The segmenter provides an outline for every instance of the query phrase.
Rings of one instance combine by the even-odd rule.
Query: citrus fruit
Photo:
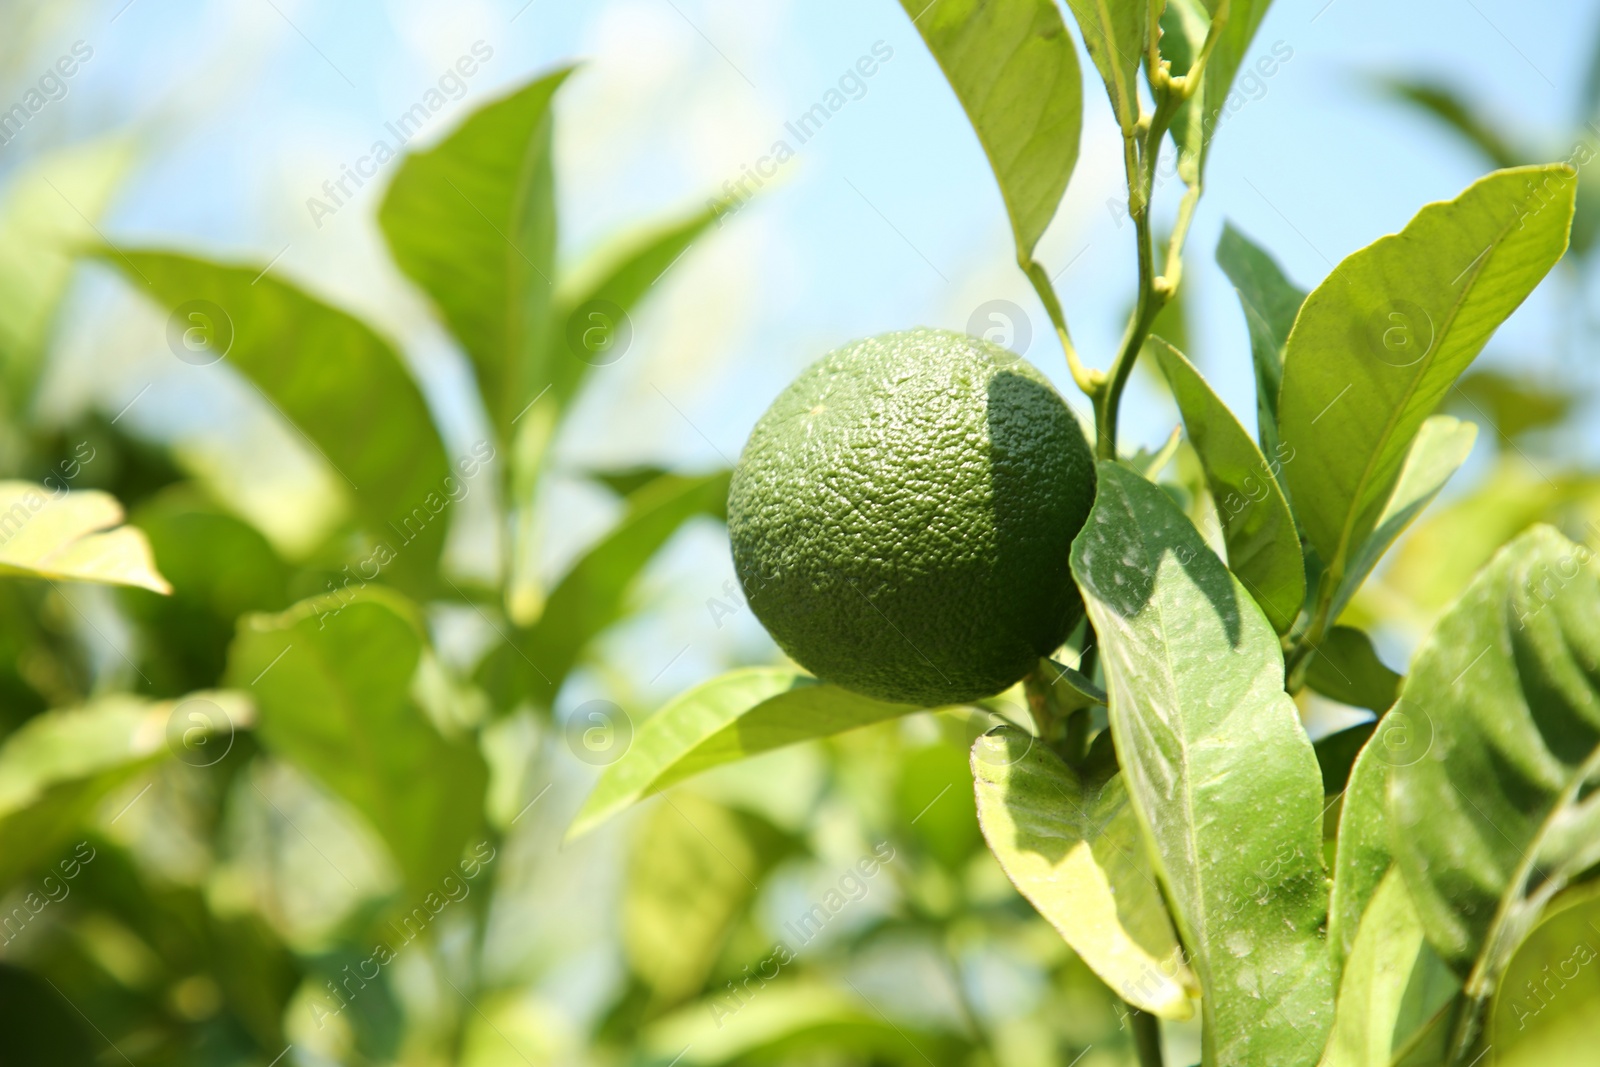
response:
[[[758,420],[732,477],[728,521],[736,574],[753,612],[786,654],[820,678],[874,698],[933,706],[989,696],[1012,685],[1062,642],[1081,617],[1082,605],[1069,571],[1069,549],[1094,502],[1093,458],[1078,421],[1046,377],[1015,355],[989,342],[943,330],[921,329],[872,337],[831,352],[801,374]]]

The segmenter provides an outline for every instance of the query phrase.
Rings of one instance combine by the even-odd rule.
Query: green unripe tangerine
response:
[[[733,475],[727,515],[736,573],[753,611],[786,654],[820,678],[875,698],[932,706],[991,696],[1015,683],[1064,640],[1083,613],[1069,570],[1069,547],[1092,507],[1095,484],[1093,458],[1077,419],[1044,375],[1012,353],[988,342],[944,330],[921,329],[872,337],[834,351],[803,372],[758,420]]]

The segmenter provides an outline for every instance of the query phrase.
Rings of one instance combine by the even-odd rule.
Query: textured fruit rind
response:
[[[1093,459],[1078,421],[1045,376],[1014,354],[988,342],[946,331],[924,329],[883,335],[835,350],[802,373],[758,421],[732,478],[728,519],[736,574],[755,614],[786,654],[819,677],[875,698],[933,706],[991,695],[1009,687],[1062,642],[1083,612],[1069,569],[1070,545],[1093,504]]]

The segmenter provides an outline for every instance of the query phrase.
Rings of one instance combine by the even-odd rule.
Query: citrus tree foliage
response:
[[[1071,373],[1096,409],[1097,499],[1071,555],[1089,621],[1059,654],[1076,669],[1044,659],[1019,689],[1029,715],[976,739],[970,767],[984,839],[1015,886],[1128,1009],[1139,1062],[1162,1063],[1161,1022],[1199,1016],[1202,1065],[1462,1064],[1567,1047],[1580,1028],[1555,1009],[1518,1053],[1528,1009],[1507,981],[1557,950],[1542,923],[1574,923],[1599,860],[1599,590],[1590,549],[1534,522],[1539,509],[1519,506],[1467,546],[1481,572],[1429,587],[1434,626],[1403,677],[1382,662],[1365,627],[1380,620],[1363,590],[1385,556],[1469,457],[1479,427],[1442,411],[1494,333],[1566,254],[1579,201],[1576,162],[1527,163],[1454,116],[1502,167],[1344,259],[1309,294],[1289,281],[1270,255],[1229,225],[1215,255],[1240,295],[1256,392],[1253,435],[1164,331],[1182,284],[1183,248],[1224,103],[1268,3],[1068,3],[1121,132],[1139,263],[1137,300],[1122,341],[1101,370],[1078,352],[1036,246],[1074,172],[1082,108],[1076,48],[1057,5],[1031,0],[902,2],[966,114],[998,183],[1023,269],[1051,317]],[[635,749],[603,774],[573,833],[698,771],[788,742],[861,728],[905,712],[784,671],[732,673],[668,703]],[[1161,484],[1171,454],[1121,453],[1116,416],[1131,367],[1142,355],[1162,371],[1181,414],[1191,473]],[[1175,228],[1162,249],[1150,227],[1156,158],[1170,136],[1183,183]],[[1500,402],[1515,432],[1557,420],[1564,408],[1477,377],[1464,384]],[[1376,717],[1312,743],[1301,716],[1313,693]],[[1548,506],[1582,497],[1587,487],[1573,480],[1542,495]],[[1488,515],[1521,499],[1513,482],[1491,504],[1459,503]],[[1451,117],[1439,99],[1408,90],[1413,101]],[[1436,540],[1453,536],[1441,512]]]

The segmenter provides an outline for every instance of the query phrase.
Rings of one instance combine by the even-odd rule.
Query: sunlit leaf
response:
[[[1361,919],[1394,859],[1386,800],[1392,766],[1417,757],[1428,741],[1423,728],[1406,712],[1398,709],[1393,718],[1379,719],[1350,769],[1343,791],[1328,920],[1329,952],[1336,968],[1342,968],[1354,948]]]
[[[756,892],[756,881],[763,873],[755,845],[748,838],[736,812],[689,794],[652,809],[634,834],[628,858],[622,905],[622,946],[629,965],[665,1003],[673,1003],[701,989],[739,914]]]
[[[1185,180],[1193,184],[1201,181],[1213,139],[1232,109],[1228,105],[1236,77],[1244,66],[1246,54],[1272,0],[1175,0],[1167,4],[1160,25],[1171,35],[1162,40],[1162,57],[1172,60],[1173,74],[1186,74],[1205,39],[1211,21],[1226,3],[1228,19],[1218,36],[1202,76],[1200,88],[1182,109],[1170,131],[1180,153],[1179,168]],[[1283,54],[1281,42],[1252,60],[1261,77],[1271,77],[1294,53]]]
[[[444,736],[413,697],[413,680],[427,643],[417,609],[392,591],[372,587],[306,601],[281,614],[246,616],[229,657],[229,679],[253,696],[259,709],[258,735],[267,747],[299,767],[362,814],[388,846],[410,889],[420,899],[451,872],[482,823],[488,769],[471,738]]]
[[[0,325],[0,377],[4,388],[3,405],[15,417],[23,416],[42,364],[54,317],[70,277],[78,247],[96,240],[95,221],[102,215],[130,161],[130,145],[123,140],[93,141],[52,152],[25,163],[13,175],[0,202]]]
[[[473,362],[484,403],[504,445],[509,445],[513,421],[544,385],[534,360],[549,328],[556,272],[557,223],[552,162],[552,97],[572,70],[562,67],[475,111],[434,148],[406,155],[379,209],[379,223],[399,268],[428,294]]]
[[[1079,26],[1087,49],[1106,86],[1119,127],[1126,132],[1133,131],[1140,114],[1138,74],[1146,46],[1149,4],[1138,0],[1068,0],[1068,4]]]
[[[1472,1013],[1457,1033],[1456,1049],[1465,1050],[1477,1033],[1471,1024],[1494,992],[1513,953],[1555,895],[1600,859],[1600,683],[1600,586],[1591,551],[1542,526],[1525,533],[1495,557],[1419,647],[1397,709],[1405,707],[1432,730],[1427,758],[1394,767],[1388,796],[1397,858],[1429,941],[1463,978]]]
[[[1531,1067],[1556,1064],[1578,1064],[1593,1055],[1597,1033],[1594,1006],[1600,1002],[1600,900],[1592,885],[1570,890],[1555,900],[1543,919],[1517,950],[1495,995],[1488,1035],[1496,1067]]]
[[[965,1062],[972,1050],[968,1042],[946,1031],[933,1031],[906,1020],[895,1021],[857,988],[832,988],[811,980],[782,978],[783,959],[793,960],[794,945],[760,959],[751,972],[774,975],[776,980],[751,982],[752,995],[736,997],[717,992],[649,1026],[640,1041],[649,1063],[666,1065],[676,1057],[680,1067],[719,1067],[748,1063],[811,1062],[816,1055],[854,1057],[845,1061],[911,1067]]]
[[[1001,727],[979,738],[972,749],[971,767],[976,786],[980,821],[988,844],[1017,889],[1028,899],[1107,985],[1131,1005],[1166,1018],[1185,1019],[1193,1015],[1189,997],[1199,992],[1176,937],[1120,775],[1101,783],[1087,781],[1030,735],[1013,727]]]
[[[0,744],[0,887],[6,887],[35,866],[71,860],[71,842],[100,801],[122,782],[187,745],[192,752],[196,737],[187,730],[215,730],[233,738],[229,729],[244,729],[253,722],[250,704],[237,693],[200,692],[178,701],[151,702],[128,696],[107,696],[81,708],[46,712],[29,720]],[[205,701],[207,713],[191,722],[179,709],[188,700]],[[180,733],[173,738],[174,721]]]
[[[1150,342],[1176,399],[1192,444],[1200,457],[1221,524],[1230,568],[1248,590],[1279,634],[1289,632],[1305,600],[1305,566],[1292,513],[1279,485],[1277,464],[1267,460],[1248,433],[1197,370],[1178,350],[1157,338]]]
[[[1292,1063],[1315,1058],[1331,1020],[1333,978],[1321,929],[1328,911],[1321,843],[1322,790],[1317,762],[1291,699],[1284,692],[1280,642],[1262,613],[1165,492],[1116,464],[1101,462],[1095,507],[1073,546],[1072,565],[1102,647],[1112,733],[1129,796],[1158,858],[1162,879],[1202,988],[1206,1063]]]
[[[1320,1067],[1389,1067],[1403,1047],[1444,1009],[1459,988],[1459,983],[1428,945],[1399,871],[1392,869],[1379,886],[1368,907],[1341,982],[1334,1025]]]
[[[1345,606],[1394,542],[1439,493],[1450,478],[1465,462],[1476,440],[1477,426],[1445,415],[1434,415],[1424,421],[1412,444],[1388,500],[1370,532],[1351,555],[1342,580],[1332,599],[1328,617],[1338,618]]]
[[[1295,454],[1283,464],[1284,478],[1306,537],[1324,563],[1322,598],[1329,599],[1351,569],[1352,559],[1378,524],[1417,432],[1494,330],[1534,288],[1565,251],[1576,182],[1571,167],[1556,165],[1498,172],[1475,183],[1453,201],[1426,206],[1400,234],[1385,237],[1346,258],[1306,300],[1288,341],[1280,403],[1281,439]]]
[[[390,548],[394,559],[383,567],[387,581],[402,576],[427,591],[435,582],[433,575],[448,523],[450,466],[423,396],[392,345],[357,318],[256,267],[224,265],[174,253],[126,250],[126,254],[102,252],[105,263],[120,267],[130,284],[191,324],[184,335],[196,337],[201,358],[221,358],[248,378],[329,464],[372,537]]]
[[[135,527],[121,525],[125,516],[121,505],[110,495],[97,490],[59,491],[28,482],[0,481],[0,573],[48,579],[92,581],[139,587],[163,594],[171,592],[171,586],[157,570],[146,535]]]
[[[747,668],[728,673],[676,696],[639,727],[628,753],[608,767],[569,828],[568,839],[580,836],[640,799],[708,769],[777,748],[838,733],[913,713],[918,707],[875,701],[786,668]]]
[[[901,0],[901,4],[940,66],[978,136],[998,182],[1012,227],[1019,262],[1028,263],[1040,238],[1056,212],[1078,158],[1082,118],[1082,82],[1076,51],[1055,4],[1049,0],[993,0],[984,4],[966,0]]]

